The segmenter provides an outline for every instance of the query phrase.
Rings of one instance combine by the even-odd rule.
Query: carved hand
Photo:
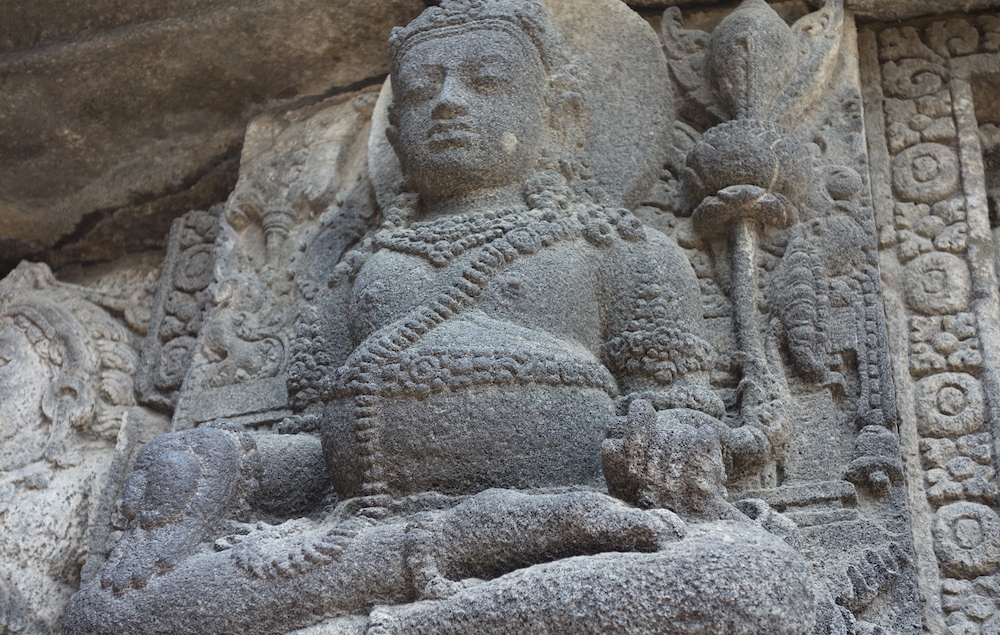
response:
[[[603,466],[610,494],[643,508],[666,508],[689,520],[699,521],[742,518],[740,514],[726,501],[726,475],[717,427],[725,425],[712,417],[697,411],[682,408],[657,412],[649,401],[637,399],[630,406],[628,416],[612,431],[602,447]]]
[[[598,492],[573,492],[562,494],[525,494],[511,490],[493,489],[480,493],[452,509],[439,514],[428,514],[411,522],[406,531],[407,562],[414,582],[423,597],[446,597],[467,586],[470,578],[490,579],[517,569],[565,557],[613,551],[655,552],[682,538],[687,531],[684,522],[669,510],[639,510]]]

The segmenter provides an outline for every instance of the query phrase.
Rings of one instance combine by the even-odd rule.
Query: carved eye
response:
[[[419,81],[406,86],[403,92],[403,97],[404,101],[413,102],[423,102],[431,99],[440,92],[440,84],[432,81]]]
[[[11,360],[7,358],[2,355],[0,355],[0,368],[2,368],[9,364]]]
[[[430,100],[440,92],[443,84],[443,72],[437,68],[425,68],[417,72],[405,73],[401,78],[401,100],[411,102],[422,102]]]
[[[510,83],[508,79],[500,75],[480,73],[472,77],[469,82],[471,87],[478,92],[483,93],[488,93],[503,87]]]

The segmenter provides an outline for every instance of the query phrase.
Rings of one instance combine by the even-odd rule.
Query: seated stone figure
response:
[[[391,37],[393,91],[389,135],[409,181],[379,229],[345,257],[317,309],[315,362],[324,406],[321,450],[308,436],[252,435],[225,421],[156,439],[140,455],[122,507],[133,523],[99,578],[78,593],[64,623],[66,633],[281,633],[341,615],[369,615],[359,633],[808,633],[816,623],[816,599],[807,564],[785,541],[735,509],[725,498],[726,466],[767,441],[750,430],[731,430],[719,420],[725,408],[707,384],[712,350],[702,335],[698,285],[690,266],[674,242],[642,225],[629,211],[604,204],[599,187],[575,159],[584,112],[558,33],[540,2],[504,0],[446,0]],[[272,526],[262,524],[206,545],[225,528],[221,521],[248,506],[290,516],[314,505],[327,477],[342,501],[333,512]]]

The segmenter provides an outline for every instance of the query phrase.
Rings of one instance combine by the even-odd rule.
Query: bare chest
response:
[[[518,258],[482,280],[473,303],[465,309],[479,311],[499,322],[542,332],[557,338],[572,340],[593,350],[600,344],[603,329],[599,287],[600,268],[588,246],[582,241],[571,241]],[[351,298],[352,332],[356,345],[375,332],[431,304],[455,286],[468,287],[462,276],[475,254],[471,253],[443,266],[434,266],[422,257],[382,249],[374,254],[358,274]]]

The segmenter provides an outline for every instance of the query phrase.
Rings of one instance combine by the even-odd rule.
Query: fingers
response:
[[[140,528],[136,528],[125,537],[121,543],[116,547],[109,560],[102,569],[100,579],[102,588],[106,589],[110,588],[115,594],[119,595],[130,589],[141,589],[147,584],[152,572],[151,561],[151,555],[149,551],[149,537],[148,532]]]

